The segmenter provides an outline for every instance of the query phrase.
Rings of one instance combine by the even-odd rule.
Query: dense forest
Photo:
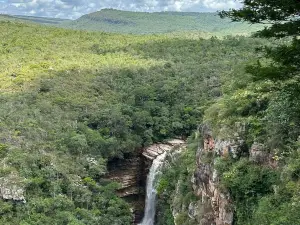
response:
[[[1,224],[98,224],[130,224],[131,218],[128,205],[113,193],[118,186],[105,180],[106,166],[107,161],[114,158],[121,158],[126,154],[134,154],[143,146],[169,138],[178,136],[187,137],[201,122],[206,104],[222,94],[220,75],[228,75],[240,69],[245,62],[251,61],[255,54],[250,48],[261,44],[262,40],[242,37],[230,37],[219,40],[213,37],[209,39],[178,37],[171,38],[167,35],[138,36],[65,30],[15,22],[1,22],[1,107],[0,111],[1,125],[1,171],[2,177],[25,189],[26,204],[1,200]]]
[[[190,181],[194,172],[196,152],[202,139],[198,128],[208,123],[216,137],[227,139],[235,134],[237,124],[244,124],[243,138],[247,147],[245,153],[236,157],[220,157],[216,154],[203,156],[207,163],[213,163],[221,178],[221,189],[227,190],[232,197],[232,207],[234,211],[234,224],[240,225],[253,224],[291,225],[300,224],[299,212],[299,178],[300,174],[299,145],[299,21],[297,17],[286,23],[279,23],[260,32],[254,37],[235,36],[209,37],[186,32],[181,35],[157,34],[137,35],[84,31],[50,27],[3,17],[0,21],[0,169],[0,187],[13,187],[20,195],[18,201],[0,199],[0,224],[38,225],[43,224],[103,224],[132,224],[130,205],[116,194],[119,184],[106,179],[108,161],[138,154],[140,149],[153,143],[176,137],[188,139],[188,150],[171,163],[160,178],[158,188],[158,207],[161,214],[157,224],[168,225],[175,224],[171,209],[178,206],[182,211],[176,219],[177,224],[196,224],[190,220],[187,211],[188,202],[196,199]],[[238,21],[245,20],[254,23],[266,20],[282,21],[299,11],[299,2],[291,0],[295,7],[286,9],[286,14],[273,14],[269,11],[249,17],[249,8],[220,14]],[[247,150],[255,143],[261,143],[266,154],[272,154],[276,166],[263,165],[249,160]],[[127,33],[146,33],[127,30]]]
[[[251,1],[245,1],[243,9],[220,12],[220,17],[228,17],[235,21],[247,21],[251,23],[268,23],[273,25],[256,33],[255,37],[267,38],[269,46],[264,45],[256,49],[257,54],[256,61],[226,75],[222,73],[221,78],[221,97],[213,99],[211,103],[204,111],[202,126],[209,125],[212,130],[213,135],[221,140],[229,140],[236,137],[244,141],[241,154],[235,157],[233,151],[226,155],[221,156],[218,152],[198,152],[203,165],[209,165],[214,168],[220,178],[219,189],[230,194],[232,202],[228,206],[234,213],[233,224],[240,225],[291,225],[300,224],[299,209],[300,170],[299,157],[299,118],[299,42],[299,14],[300,6],[299,1],[272,1],[255,0]],[[206,201],[197,197],[193,189],[191,181],[194,177],[196,149],[202,149],[196,144],[204,141],[199,129],[194,135],[190,137],[189,151],[185,153],[174,161],[165,169],[158,186],[159,199],[158,203],[160,212],[158,219],[158,224],[175,224],[172,209],[179,208],[179,212],[175,220],[176,224],[200,224],[190,216],[189,202]],[[200,219],[206,209],[200,205],[198,209]],[[271,6],[279,10],[273,10]]]

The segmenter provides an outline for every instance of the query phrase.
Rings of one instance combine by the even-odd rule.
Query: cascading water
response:
[[[147,184],[146,195],[147,193],[146,200],[146,204],[144,217],[142,221],[139,225],[153,225],[154,223],[156,209],[155,211],[156,198],[155,179],[158,173],[159,173],[165,159],[167,153],[165,151],[164,153],[158,156],[153,160],[152,165],[149,171],[149,173],[147,179]]]

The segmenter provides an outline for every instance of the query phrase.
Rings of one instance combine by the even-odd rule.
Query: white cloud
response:
[[[106,8],[113,8],[122,10],[141,11],[147,11],[151,12],[156,11],[213,11],[238,7],[241,5],[235,0],[0,0],[0,13],[6,13],[20,15],[29,15],[57,17],[74,19],[79,17],[79,16]]]
[[[217,10],[220,9],[226,9],[238,7],[236,6],[238,5],[236,1],[232,0],[203,0],[203,4],[206,8],[217,9]]]

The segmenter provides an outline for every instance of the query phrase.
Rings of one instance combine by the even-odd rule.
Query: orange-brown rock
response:
[[[229,157],[229,155],[235,154],[239,148],[236,142],[232,141],[215,141],[210,134],[204,134],[204,143],[203,148],[199,148],[196,156],[197,160],[197,165],[196,170],[192,179],[193,188],[196,195],[200,197],[201,201],[199,204],[189,205],[189,216],[199,222],[199,224],[205,225],[209,225],[213,224],[218,225],[231,225],[233,222],[233,211],[230,206],[231,206],[231,201],[229,193],[219,190],[219,176],[217,172],[214,168],[214,160],[208,161],[203,158],[205,154],[213,152],[216,155],[223,157]],[[200,214],[194,207],[198,206],[201,205],[202,210]]]

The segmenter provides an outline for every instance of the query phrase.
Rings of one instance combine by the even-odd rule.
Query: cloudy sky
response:
[[[41,16],[63,18],[75,19],[81,16],[81,15],[100,10],[104,8],[111,8],[134,11],[146,11],[150,12],[157,11],[191,11],[195,12],[206,11],[215,11],[223,9],[236,8],[240,6],[239,1],[235,0],[0,0],[0,13],[4,14],[23,15]]]

